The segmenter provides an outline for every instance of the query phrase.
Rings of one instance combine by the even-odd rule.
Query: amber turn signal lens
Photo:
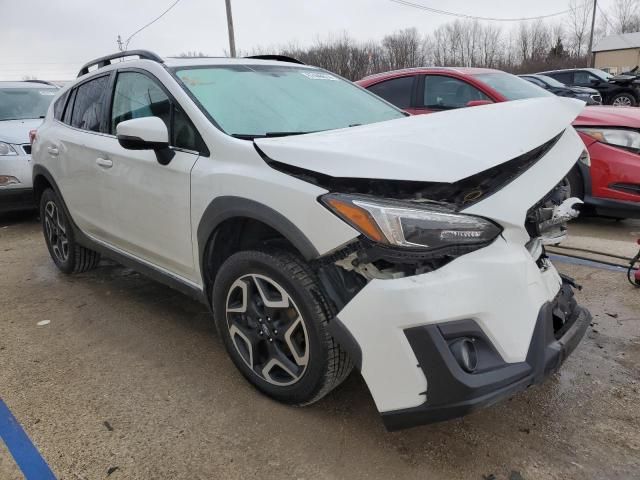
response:
[[[330,198],[325,201],[334,211],[355,228],[372,240],[381,243],[388,243],[386,237],[384,236],[371,216],[367,211],[349,202],[334,198]]]

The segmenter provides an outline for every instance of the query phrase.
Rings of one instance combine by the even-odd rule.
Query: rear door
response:
[[[192,249],[190,213],[190,172],[201,152],[207,151],[196,129],[171,96],[150,73],[136,69],[119,70],[114,82],[108,129],[110,134],[104,147],[108,163],[102,171],[102,176],[105,183],[104,206],[109,211],[111,243],[119,249],[153,265],[188,279],[196,279]],[[156,116],[162,119],[170,132],[171,145],[175,155],[168,165],[160,165],[153,150],[127,150],[122,147],[115,136],[117,124],[127,119]]]
[[[53,172],[64,199],[73,219],[82,231],[97,239],[104,240],[108,238],[109,221],[102,205],[103,180],[97,163],[102,158],[105,145],[108,140],[106,133],[106,123],[107,96],[110,73],[89,78],[71,91],[61,123],[56,121],[54,139],[46,145],[46,154],[49,158],[48,164]]]

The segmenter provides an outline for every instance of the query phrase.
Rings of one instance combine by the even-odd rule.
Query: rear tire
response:
[[[354,363],[329,333],[328,324],[335,314],[323,294],[315,275],[303,259],[285,250],[253,250],[239,252],[228,258],[219,269],[212,291],[212,300],[216,325],[231,358],[238,369],[253,386],[270,397],[287,404],[304,405],[316,402],[341,383],[351,372]]]
[[[67,217],[61,201],[55,192],[49,188],[43,192],[40,202],[40,217],[46,244],[50,254],[58,269],[67,274],[84,272],[96,267],[100,260],[100,254],[76,243],[70,221]]]
[[[625,92],[614,95],[611,100],[611,105],[616,106],[629,106],[633,107],[637,105],[637,101],[633,94]]]

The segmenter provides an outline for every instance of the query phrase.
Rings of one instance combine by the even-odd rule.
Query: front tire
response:
[[[100,254],[76,243],[71,225],[60,200],[56,193],[50,188],[43,192],[40,202],[40,215],[46,244],[50,254],[58,269],[67,274],[84,272],[97,266],[100,260]]]
[[[614,95],[611,100],[611,106],[628,106],[632,107],[636,106],[637,102],[635,96],[630,93],[625,92]]]
[[[304,261],[296,255],[283,250],[255,251],[238,252],[227,259],[218,271],[212,293],[215,322],[227,350],[235,365],[252,385],[265,394],[285,404],[304,405],[318,401],[344,380],[352,370],[353,362],[328,332],[328,323],[335,315],[321,290],[314,273]]]

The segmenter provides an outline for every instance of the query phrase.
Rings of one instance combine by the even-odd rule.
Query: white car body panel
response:
[[[584,107],[584,103],[573,99],[554,97],[544,97],[441,112],[436,115],[421,115],[344,129],[278,138],[256,139],[256,144],[273,160],[335,177],[387,179],[450,183],[460,180],[515,158],[545,143],[569,126]],[[536,125],[535,129],[523,128],[524,118],[527,125]]]

